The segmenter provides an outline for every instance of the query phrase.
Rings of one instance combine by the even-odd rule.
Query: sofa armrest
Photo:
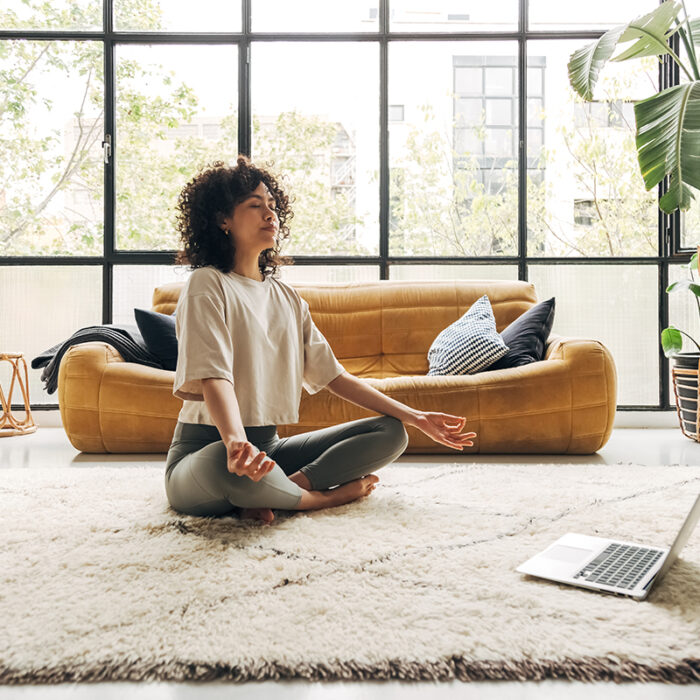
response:
[[[63,426],[72,445],[82,452],[126,452],[124,443],[132,443],[133,451],[162,451],[164,442],[167,447],[172,429],[182,401],[172,395],[173,372],[126,361],[114,347],[104,342],[95,341],[71,346],[60,361],[58,381],[58,400]],[[132,424],[144,429],[144,420],[153,419],[157,426],[148,425],[148,434],[154,434],[158,449],[151,449],[153,440],[139,441],[133,437],[139,432]]]
[[[571,384],[571,399],[576,429],[572,431],[572,446],[593,434],[599,434],[601,430],[600,417],[602,409],[605,413],[605,424],[602,428],[603,434],[599,448],[607,442],[613,427],[617,400],[617,374],[614,360],[609,350],[601,341],[583,338],[568,338],[550,335],[545,355],[545,361],[561,361],[566,365]]]
[[[106,366],[112,362],[124,362],[123,358],[115,348],[107,343],[95,341],[71,346],[60,361],[58,379],[58,399],[62,423],[71,443],[76,449],[87,452],[105,452],[101,434],[99,419],[99,399],[100,387]]]

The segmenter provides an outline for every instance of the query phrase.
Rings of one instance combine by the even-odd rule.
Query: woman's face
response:
[[[276,235],[279,229],[279,221],[275,207],[275,200],[265,185],[262,181],[256,189],[234,208],[232,216],[223,219],[223,228],[230,230],[237,250],[245,249],[250,250],[256,249],[260,251],[274,247]]]

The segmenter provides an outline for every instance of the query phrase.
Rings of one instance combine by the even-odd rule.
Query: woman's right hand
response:
[[[257,449],[253,444],[248,441],[242,441],[238,442],[231,442],[226,445],[227,449],[227,465],[228,471],[240,476],[247,476],[251,479],[256,482],[260,480],[277,465],[274,461],[266,457],[266,453]]]

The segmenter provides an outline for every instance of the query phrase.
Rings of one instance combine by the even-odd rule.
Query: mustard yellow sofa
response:
[[[460,452],[437,443],[408,425],[408,453],[545,453],[590,454],[602,448],[611,434],[616,407],[616,370],[611,354],[599,340],[550,336],[545,359],[525,366],[458,376],[428,376],[427,351],[438,333],[461,316],[483,294],[489,295],[499,332],[537,301],[533,284],[521,281],[453,280],[448,281],[390,281],[293,285],[309,304],[312,316],[346,370],[397,400],[421,410],[446,412],[467,417],[466,429],[477,433],[473,446]],[[172,395],[174,372],[126,362],[112,346],[98,341],[72,346],[59,365],[58,396],[63,426],[74,448],[84,452],[167,452],[182,401]],[[299,424],[277,426],[280,438],[376,414],[323,390],[312,396],[302,391]],[[152,309],[162,313],[173,313],[184,281],[156,287]]]

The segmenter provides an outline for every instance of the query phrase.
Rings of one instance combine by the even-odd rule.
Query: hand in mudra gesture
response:
[[[456,416],[439,412],[428,412],[418,411],[415,417],[409,424],[419,429],[436,442],[461,450],[465,446],[473,446],[472,438],[476,437],[476,432],[460,433],[466,423],[466,417]]]
[[[242,441],[240,442],[232,442],[227,445],[227,465],[228,471],[240,476],[246,476],[256,482],[260,480],[277,465],[272,459],[266,458],[266,453],[257,449],[253,444],[248,441]]]

